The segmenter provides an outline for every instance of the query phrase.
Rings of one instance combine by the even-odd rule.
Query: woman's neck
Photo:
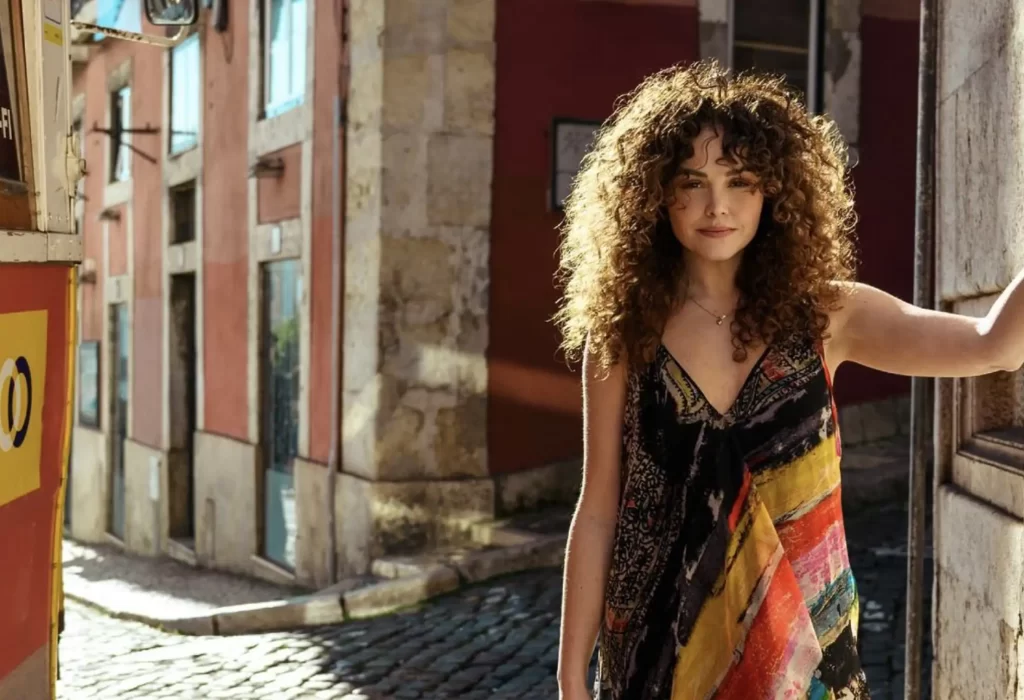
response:
[[[740,295],[736,283],[740,260],[739,256],[728,261],[711,261],[688,255],[685,259],[685,269],[681,279],[680,301],[690,298],[702,301],[710,301],[721,305],[734,306]]]

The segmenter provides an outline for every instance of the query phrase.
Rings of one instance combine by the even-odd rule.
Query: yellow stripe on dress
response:
[[[765,471],[755,475],[754,481],[762,501],[776,522],[792,520],[808,512],[840,484],[840,469],[836,451],[835,436],[825,439],[809,452],[785,466]]]
[[[714,589],[717,593],[706,600],[694,625],[692,634],[686,645],[680,648],[674,672],[673,698],[699,699],[710,698],[735,661],[734,653],[743,643],[784,553],[770,517],[763,505],[753,505],[753,525],[746,532],[746,536],[733,537],[740,540],[736,549],[730,541],[729,554],[734,556],[732,566],[726,568]]]

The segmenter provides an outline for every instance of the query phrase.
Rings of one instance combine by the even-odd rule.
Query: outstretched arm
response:
[[[1015,371],[1024,364],[1024,270],[1016,277],[998,299],[987,316],[976,318],[918,308],[871,286],[860,284],[852,285],[843,308],[833,314],[828,352],[831,364],[836,367],[844,361],[850,361],[893,374],[933,377],[959,377],[976,376],[998,371]]]

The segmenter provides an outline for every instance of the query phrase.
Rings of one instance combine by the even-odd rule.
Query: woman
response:
[[[852,199],[846,183],[846,153],[834,124],[824,117],[808,115],[779,79],[728,73],[710,62],[655,74],[624,100],[601,131],[568,201],[561,259],[565,294],[557,319],[569,357],[584,359],[584,483],[572,526],[566,560],[559,672],[560,695],[566,700],[589,698],[585,678],[597,636],[601,636],[597,696],[614,700],[693,699],[868,698],[856,647],[859,601],[847,554],[839,488],[840,441],[830,376],[846,360],[904,375],[967,376],[1019,368],[1024,360],[1024,293],[1019,275],[984,320],[920,310],[876,289],[853,282]]]

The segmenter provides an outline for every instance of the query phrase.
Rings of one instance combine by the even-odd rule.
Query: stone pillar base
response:
[[[258,460],[258,448],[249,443],[205,432],[197,432],[194,439],[196,538],[196,557],[201,565],[248,574],[253,570],[252,558],[258,551],[258,527],[262,510],[258,486],[262,481]]]
[[[71,510],[70,534],[74,539],[94,543],[105,542],[109,515],[110,477],[108,465],[109,442],[106,434],[98,430],[75,425],[73,433],[69,491],[67,497]]]

